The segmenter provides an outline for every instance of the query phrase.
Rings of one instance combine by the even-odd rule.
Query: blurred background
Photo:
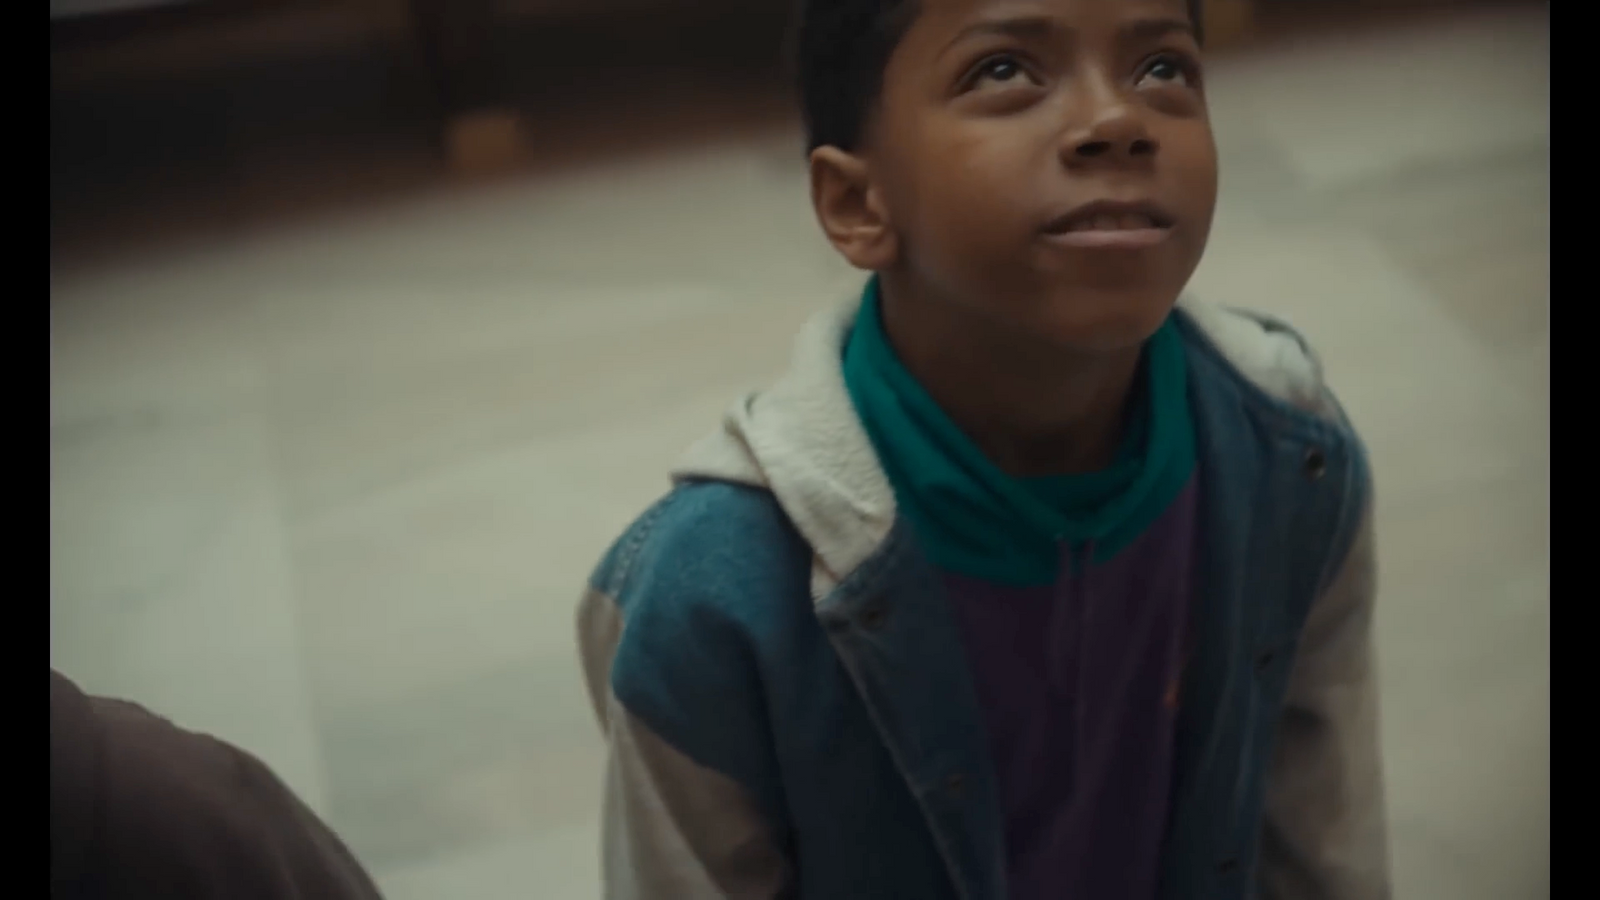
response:
[[[860,287],[818,235],[807,201],[800,135],[779,62],[787,0],[51,0],[51,663],[91,690],[125,697],[256,751],[340,831],[395,900],[598,896],[597,828],[603,751],[574,658],[573,609],[588,570],[621,528],[665,488],[668,465],[737,396],[774,378],[803,319]],[[1549,24],[1546,4],[1402,0],[1212,0],[1210,95],[1224,165],[1224,195],[1196,294],[1285,316],[1309,334],[1374,456],[1383,587],[1379,634],[1397,898],[1519,900],[1549,896]]]

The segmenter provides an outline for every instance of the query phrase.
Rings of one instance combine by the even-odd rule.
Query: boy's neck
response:
[[[907,298],[908,285],[882,278],[882,314],[885,331],[900,361],[963,432],[1004,472],[1019,477],[1085,473],[1105,468],[1114,460],[1125,422],[1128,399],[1137,376],[1142,349],[1138,346],[1106,352],[1084,352],[1051,344],[985,316],[968,306],[931,297]]]

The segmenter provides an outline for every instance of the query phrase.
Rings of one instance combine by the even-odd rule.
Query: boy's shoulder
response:
[[[623,707],[692,760],[735,777],[746,786],[768,784],[757,769],[764,755],[759,743],[762,672],[775,656],[792,660],[794,648],[826,642],[812,610],[807,586],[812,554],[767,490],[727,481],[682,481],[629,527],[601,560],[578,611],[580,651],[591,679],[591,695],[603,697],[602,683]]]
[[[770,589],[798,586],[803,593],[810,564],[810,550],[770,492],[759,487],[726,480],[680,480],[671,491],[632,523],[607,552],[591,578],[591,588],[612,600],[626,619],[635,615],[694,615],[693,607],[726,606],[732,595],[754,593],[769,595]],[[670,609],[644,610],[652,598],[676,598]]]
[[[1178,307],[1181,318],[1190,324],[1191,339],[1197,335],[1206,349],[1212,351],[1246,382],[1269,397],[1343,428],[1350,426],[1326,382],[1320,357],[1309,340],[1286,320],[1262,312],[1217,305],[1185,297]]]

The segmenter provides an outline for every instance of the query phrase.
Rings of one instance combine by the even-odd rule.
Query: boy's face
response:
[[[1138,344],[1160,325],[1200,260],[1210,227],[1217,190],[1217,161],[1200,81],[1199,50],[1184,0],[921,0],[919,13],[886,66],[880,100],[859,153],[864,207],[875,207],[883,222],[882,241],[865,245],[867,268],[898,269],[932,296],[974,307],[985,318],[1082,350],[1113,350]]]

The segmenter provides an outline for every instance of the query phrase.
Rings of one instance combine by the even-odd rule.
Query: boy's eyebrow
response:
[[[1118,36],[1126,40],[1150,40],[1172,34],[1184,34],[1195,37],[1195,24],[1187,19],[1139,19],[1139,21],[1130,22],[1118,30]]]
[[[1119,29],[1119,37],[1125,40],[1149,40],[1162,37],[1175,33],[1184,34],[1195,37],[1195,28],[1194,23],[1186,18],[1157,18],[1136,20]]]
[[[1048,37],[1060,32],[1071,32],[1071,28],[1061,25],[1057,19],[1046,16],[1026,16],[1024,17],[1000,18],[978,22],[964,28],[947,44],[945,51],[971,37],[981,35],[1001,35],[1023,40]],[[1174,33],[1195,36],[1195,26],[1186,17],[1140,19],[1126,23],[1119,28],[1119,38],[1124,41],[1150,40]]]
[[[962,29],[947,46],[952,46],[970,37],[981,35],[999,35],[1025,39],[1045,37],[1057,32],[1061,27],[1055,19],[1045,16],[1029,16],[979,21]]]

